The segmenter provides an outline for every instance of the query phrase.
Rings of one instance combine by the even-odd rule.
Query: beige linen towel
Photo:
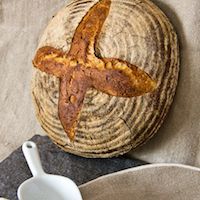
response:
[[[180,45],[181,62],[180,69],[180,76],[178,84],[177,91],[173,104],[163,125],[155,137],[145,145],[136,151],[130,154],[150,162],[173,162],[189,164],[196,166],[200,166],[200,88],[200,16],[200,0],[186,0],[182,1],[172,0],[153,0],[153,2],[161,8],[169,18],[173,24],[178,34]]]
[[[124,170],[120,172],[101,177],[95,180],[85,184],[80,187],[81,192],[84,200],[137,200],[200,200],[200,169],[195,168],[186,166],[176,165],[155,165],[150,165]]]
[[[0,96],[0,159],[3,159],[25,140],[35,134],[42,134],[44,133],[36,120],[31,99],[30,88],[30,84],[32,69],[31,61],[38,42],[38,39],[51,17],[66,3],[62,0],[1,0],[0,3]],[[162,127],[153,139],[135,152],[128,154],[150,162],[173,162],[186,163],[192,165],[200,166],[200,151],[199,147],[200,131],[200,108],[199,104],[200,94],[200,69],[199,65],[200,61],[200,16],[199,12],[200,8],[200,0],[186,0],[182,1],[172,0],[153,0],[166,14],[172,22],[178,34],[181,46],[181,55],[180,78],[174,103],[167,118]]]

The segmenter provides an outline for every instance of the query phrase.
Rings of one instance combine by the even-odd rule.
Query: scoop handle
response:
[[[39,154],[38,151],[37,145],[33,142],[32,141],[29,141],[25,142],[22,146],[22,150],[27,162],[33,176],[33,177],[38,176],[45,174],[45,173],[42,167]]]

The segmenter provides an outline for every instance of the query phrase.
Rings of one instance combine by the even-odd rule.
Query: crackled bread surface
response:
[[[142,96],[127,98],[114,96],[106,94],[104,90],[88,89],[84,97],[84,101],[75,127],[76,136],[72,143],[67,136],[59,119],[58,110],[58,105],[60,80],[55,76],[46,73],[36,69],[33,76],[32,89],[33,98],[35,103],[37,117],[51,139],[59,146],[65,150],[86,157],[110,157],[122,154],[140,145],[149,139],[158,129],[162,123],[172,101],[174,95],[178,77],[179,60],[178,55],[177,37],[170,23],[164,14],[153,4],[150,1],[112,0],[109,13],[99,34],[98,40],[95,45],[95,53],[100,58],[115,58],[139,67],[140,70],[145,72],[154,80],[156,80],[157,88],[154,92],[148,93]],[[72,1],[61,10],[51,21],[47,27],[40,41],[38,49],[45,46],[53,47],[56,49],[60,49],[64,52],[68,52],[76,29],[82,19],[86,14],[98,1]],[[72,101],[77,100],[72,97]],[[100,75],[98,80],[102,79]]]

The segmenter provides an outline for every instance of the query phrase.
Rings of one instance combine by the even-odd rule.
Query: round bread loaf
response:
[[[77,125],[75,129],[76,135],[73,142],[70,141],[62,127],[58,115],[59,79],[54,76],[46,74],[35,68],[32,83],[32,94],[35,105],[37,117],[41,125],[53,142],[66,151],[85,157],[111,157],[126,153],[133,148],[135,148],[144,143],[153,136],[161,125],[168,111],[174,96],[178,78],[179,66],[179,56],[177,36],[172,26],[167,18],[160,9],[148,0],[112,0],[109,14],[100,33],[96,47],[96,54],[101,57],[112,57],[125,60],[139,67],[149,74],[153,79],[157,81],[157,89],[153,92],[137,97],[127,98],[110,96],[94,89],[89,89],[86,94]],[[43,34],[40,40],[38,48],[45,46],[50,46],[68,51],[71,43],[74,32],[83,17],[92,6],[99,1],[96,0],[72,0],[53,17]]]

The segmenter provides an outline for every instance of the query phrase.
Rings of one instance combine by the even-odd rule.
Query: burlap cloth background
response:
[[[38,42],[38,39],[53,14],[67,2],[63,0],[1,0],[0,3],[0,159],[5,158],[25,140],[35,134],[44,134],[35,117],[30,92],[30,83],[32,72],[32,66],[31,61]],[[180,43],[181,57],[180,77],[176,96],[172,107],[162,127],[154,138],[141,148],[131,154],[138,158],[142,159],[149,162],[171,162],[184,163],[196,166],[200,166],[200,147],[199,143],[200,137],[200,107],[199,103],[200,95],[200,37],[200,16],[199,12],[200,8],[200,0],[186,0],[182,1],[172,0],[153,0],[165,13],[171,20],[178,34]]]

